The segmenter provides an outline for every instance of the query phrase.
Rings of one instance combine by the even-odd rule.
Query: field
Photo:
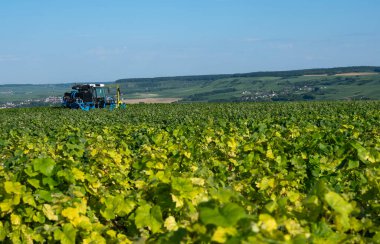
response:
[[[100,110],[86,112],[56,108],[0,109],[0,241],[18,243],[48,242],[77,243],[180,243],[380,243],[380,101],[353,101],[348,102],[247,103],[149,104],[128,105],[127,109],[110,111]]]

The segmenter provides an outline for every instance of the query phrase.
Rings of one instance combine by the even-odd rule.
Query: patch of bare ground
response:
[[[374,72],[349,72],[347,73],[343,73],[332,75],[335,76],[363,76],[376,75],[380,74],[380,73]],[[315,77],[324,76],[328,76],[328,74],[311,74],[309,75],[302,75],[305,77]]]
[[[372,72],[351,72],[347,73],[335,74],[335,76],[361,76],[376,75],[380,73]]]
[[[312,74],[308,75],[304,75],[302,76],[309,77],[316,77],[323,76],[327,76],[327,74]]]
[[[182,99],[180,98],[138,98],[136,99],[123,99],[123,102],[127,104],[148,103],[171,103],[176,102]]]

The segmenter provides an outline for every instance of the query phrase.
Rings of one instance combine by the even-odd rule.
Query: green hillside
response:
[[[44,99],[48,97],[57,96],[62,96],[64,92],[71,89],[72,84],[44,84],[40,85],[28,84],[7,84],[5,85],[0,85],[0,103],[15,102],[20,102],[28,100],[38,101]]]
[[[153,78],[123,79],[115,81],[121,86],[125,98],[168,97],[177,97],[182,99],[182,101],[207,101],[211,102],[224,101],[260,101],[299,100],[335,100],[380,99],[380,67],[364,66],[358,67],[348,67],[324,69],[314,69],[287,71],[265,72],[258,72],[239,74],[206,75],[194,76],[164,77]]]
[[[291,101],[314,100],[375,100],[380,99],[380,67],[366,66],[336,68],[265,72],[257,72],[237,74],[226,74],[148,78],[121,79],[114,82],[121,87],[124,99],[142,99],[137,101],[143,102],[148,98],[156,102],[162,102],[156,98],[172,101],[178,100],[182,102],[228,102],[251,101]],[[56,84],[34,85],[29,84],[19,85],[0,85],[0,107],[45,106],[52,102],[59,104],[64,91],[70,91],[72,83]],[[106,84],[115,87],[112,81]],[[127,100],[128,104],[132,100]]]

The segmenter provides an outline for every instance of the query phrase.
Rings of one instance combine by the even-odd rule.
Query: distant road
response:
[[[139,98],[137,99],[123,99],[122,101],[127,104],[148,103],[171,103],[176,102],[182,99],[180,98]]]

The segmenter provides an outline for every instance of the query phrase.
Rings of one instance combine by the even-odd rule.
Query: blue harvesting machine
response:
[[[81,85],[74,85],[71,92],[66,92],[63,97],[62,102],[63,107],[74,109],[81,109],[85,111],[88,111],[92,109],[105,108],[111,110],[115,108],[125,108],[125,104],[121,102],[120,95],[120,90],[117,86],[116,94],[116,98],[109,95],[109,87],[108,89],[102,84],[83,84]]]

